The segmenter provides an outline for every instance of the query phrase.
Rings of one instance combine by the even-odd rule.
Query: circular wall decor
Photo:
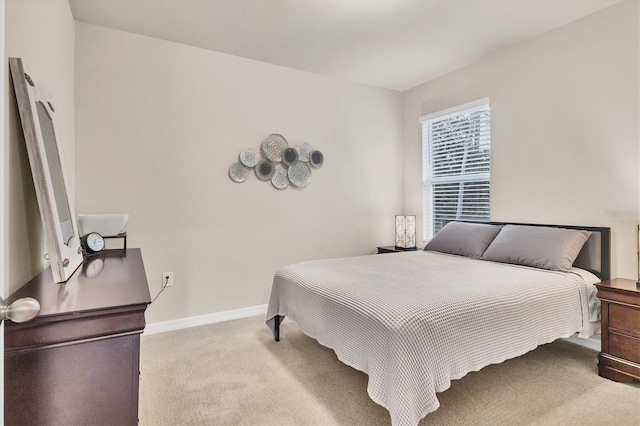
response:
[[[249,170],[247,167],[240,163],[234,163],[229,170],[229,175],[231,179],[235,182],[240,183],[245,181],[247,177]]]
[[[260,160],[260,154],[254,149],[250,148],[246,148],[241,150],[239,157],[240,162],[247,167],[251,168],[257,165]]]
[[[284,137],[278,134],[272,134],[264,139],[261,145],[262,151],[267,158],[273,162],[280,162],[282,159],[282,154],[284,150],[288,147],[288,143]]]
[[[289,166],[298,160],[298,152],[296,149],[292,148],[288,148],[284,149],[282,155],[282,161],[285,165]]]
[[[309,184],[311,177],[311,169],[308,164],[302,161],[297,161],[288,167],[288,176],[290,183],[299,188],[304,188]]]
[[[308,162],[309,160],[309,154],[312,150],[311,145],[305,142],[299,144],[295,147],[298,153],[300,162],[301,161]]]
[[[277,189],[282,190],[289,186],[289,178],[288,180],[287,170],[281,168],[277,168],[275,172],[271,178],[271,182],[273,186]]]
[[[319,150],[314,150],[310,144],[305,142],[299,143],[295,148],[290,147],[286,139],[281,134],[271,134],[262,141],[259,149],[243,148],[240,152],[237,162],[232,165],[229,170],[229,176],[235,182],[244,182],[252,168],[257,178],[263,182],[271,181],[273,187],[280,190],[290,187],[297,189],[301,189],[307,186],[310,182],[313,169],[318,169],[322,167],[324,162],[324,155]]]
[[[322,153],[322,152],[315,150],[310,152],[309,157],[309,162],[310,166],[314,169],[318,169],[322,167],[324,161],[324,157]]]
[[[266,181],[270,180],[275,170],[275,165],[267,160],[261,160],[255,168],[255,173],[258,179],[263,180],[261,181]]]

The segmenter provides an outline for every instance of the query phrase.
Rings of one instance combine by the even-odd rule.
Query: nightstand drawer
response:
[[[640,339],[638,328],[640,324],[640,309],[616,304],[611,302],[609,305],[609,328],[622,331],[636,336]]]
[[[640,364],[640,339],[638,339],[613,333],[609,333],[609,353],[614,356]]]

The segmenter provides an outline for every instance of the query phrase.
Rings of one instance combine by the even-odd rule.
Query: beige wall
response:
[[[306,260],[374,253],[376,245],[393,244],[394,215],[402,210],[402,96],[398,92],[370,87],[241,58],[77,22],[76,31],[76,103],[77,107],[76,186],[78,213],[129,213],[129,246],[142,248],[152,295],[160,289],[162,272],[174,272],[175,287],[167,289],[147,311],[149,323],[215,312],[267,303],[274,272],[283,265]],[[243,147],[258,148],[262,139],[270,133],[281,133],[294,145],[305,140],[325,153],[325,166],[313,174],[310,185],[302,191],[289,189],[280,192],[251,176],[243,185],[230,181],[227,171]]]
[[[485,97],[490,97],[492,116],[491,219],[501,221],[610,226],[613,232],[612,255],[614,276],[637,277],[635,226],[640,220],[637,215],[640,206],[639,59],[639,3],[628,0],[557,29],[496,55],[412,89],[404,93],[404,213],[422,213],[421,138],[420,116]],[[617,211],[618,217],[609,217],[606,211]]]
[[[636,276],[634,226],[639,220],[634,214],[608,218],[606,211],[636,211],[640,206],[638,3],[626,1],[472,65],[400,94],[267,64],[80,23],[75,23],[75,102],[78,106],[78,121],[74,124],[74,25],[67,1],[9,1],[6,6],[6,56],[21,56],[65,112],[58,117],[70,181],[77,186],[77,212],[130,212],[130,245],[143,248],[152,294],[159,290],[161,271],[174,271],[176,285],[165,292],[149,310],[148,321],[153,322],[266,303],[273,273],[281,265],[304,260],[371,253],[378,244],[392,244],[393,214],[422,212],[419,116],[487,96],[491,97],[493,134],[492,181],[492,219],[499,220],[600,225],[613,227],[614,276]],[[12,292],[43,268],[44,239],[9,76],[5,78],[5,264],[6,293]],[[293,144],[306,140],[325,152],[326,166],[315,173],[307,190],[279,192],[252,177],[241,186],[228,180],[227,171],[242,146],[258,147],[261,139],[272,131],[284,134]]]
[[[8,0],[6,4],[5,31],[4,83],[6,96],[4,100],[5,136],[3,173],[5,197],[4,226],[5,234],[3,241],[5,252],[3,271],[6,285],[5,296],[15,291],[45,267],[44,255],[46,250],[41,222],[14,92],[8,66],[8,57],[21,57],[40,83],[45,86],[56,105],[56,114],[61,136],[62,150],[72,191],[74,182],[75,145],[74,72],[74,37],[75,27],[68,0],[34,0],[28,1]]]

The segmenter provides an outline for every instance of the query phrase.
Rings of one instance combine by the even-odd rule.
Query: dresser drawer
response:
[[[635,363],[640,364],[640,339],[638,339],[613,333],[609,333],[609,353],[612,355]]]
[[[622,331],[636,336],[640,338],[640,308],[636,308],[613,303],[609,303],[609,328]]]

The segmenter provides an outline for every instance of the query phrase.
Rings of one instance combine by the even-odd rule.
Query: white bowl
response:
[[[103,236],[114,236],[119,234],[124,231],[125,226],[128,220],[129,216],[128,214],[78,214],[78,221],[81,235],[85,235],[91,232],[96,232]]]

